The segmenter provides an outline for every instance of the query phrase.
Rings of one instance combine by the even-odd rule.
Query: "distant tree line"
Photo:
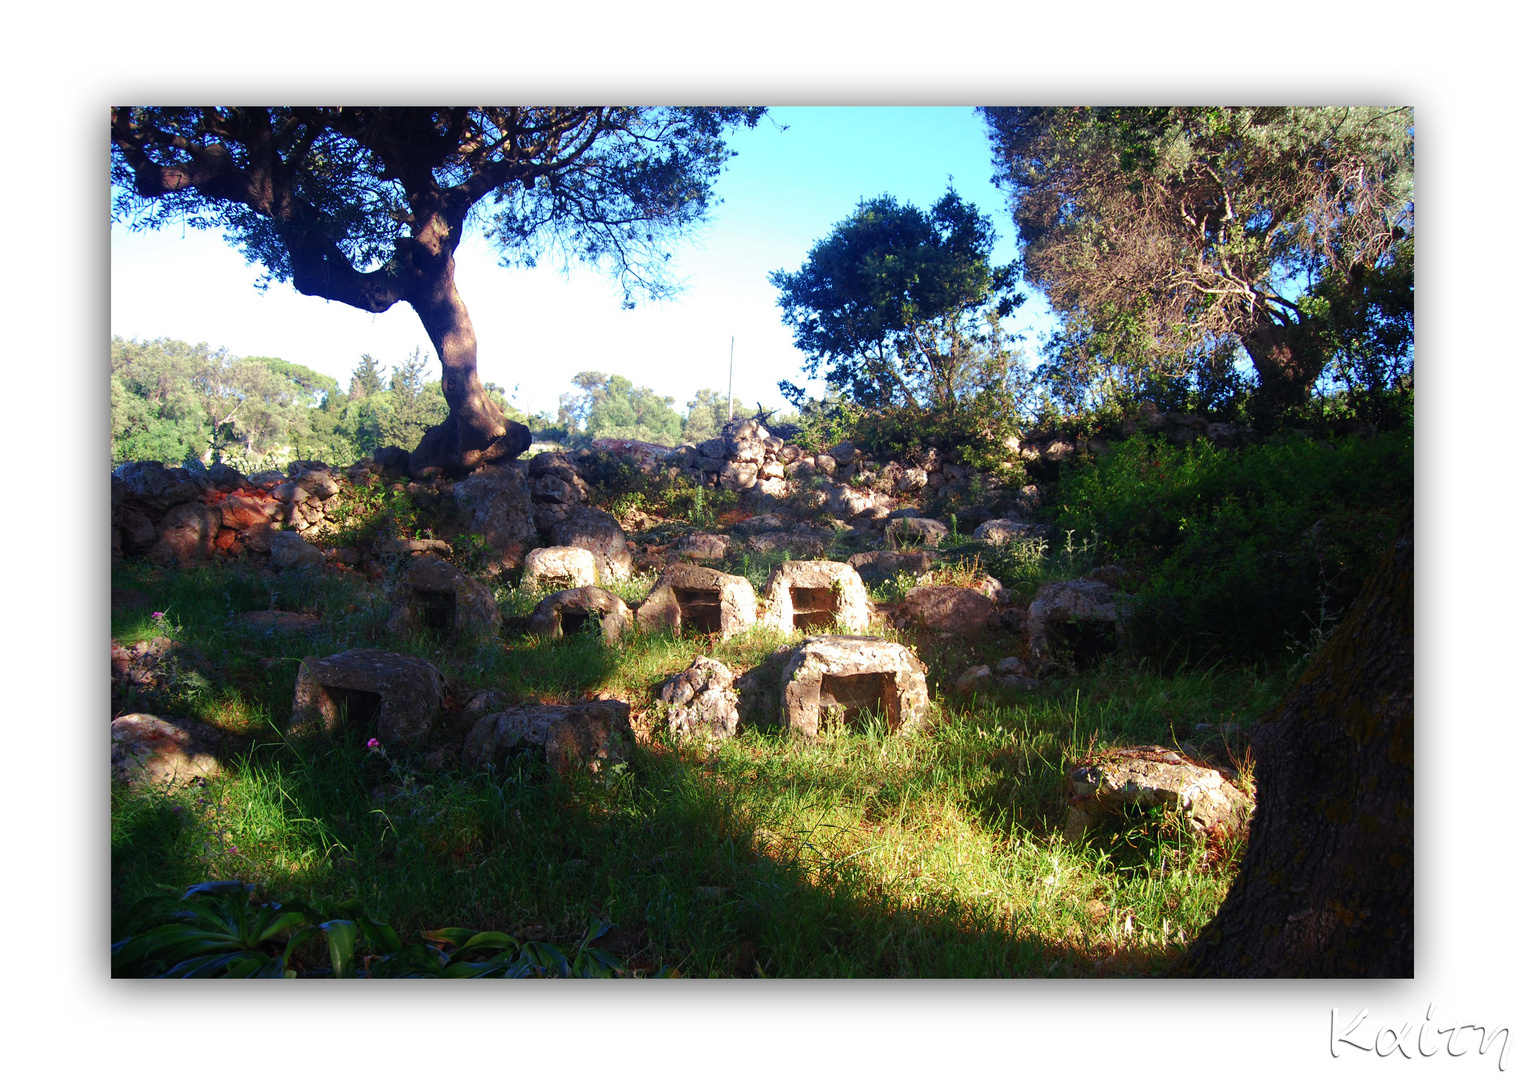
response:
[[[347,465],[387,445],[415,448],[428,428],[441,422],[449,413],[439,377],[428,378],[434,359],[419,348],[387,370],[374,356],[362,354],[344,389],[337,379],[275,357],[234,357],[226,349],[162,338],[144,342],[114,337],[111,352],[111,460],[154,460],[174,464],[226,462],[246,471],[281,466],[298,458]],[[711,389],[698,390],[681,415],[672,399],[619,375],[582,371],[572,379],[573,390],[561,395],[559,416],[527,415],[512,405],[501,388],[486,381],[485,390],[508,419],[528,425],[538,438],[584,445],[597,437],[635,439],[670,446],[717,436],[729,417],[727,396]],[[743,419],[755,411],[735,399],[732,414]]]

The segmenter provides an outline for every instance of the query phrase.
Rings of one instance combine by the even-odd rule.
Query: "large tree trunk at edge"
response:
[[[488,464],[513,459],[529,448],[532,436],[526,426],[507,419],[497,404],[487,395],[477,373],[477,344],[472,321],[454,285],[452,259],[448,258],[445,270],[423,297],[407,297],[423,323],[438,355],[442,371],[442,388],[451,412],[443,423],[427,430],[411,455],[407,471],[415,478],[437,475],[460,476]]]
[[[1329,977],[1413,977],[1413,532],[1410,506],[1392,547],[1368,579],[1353,608],[1284,703],[1260,726],[1256,739],[1258,801],[1244,862],[1224,904],[1171,974],[1184,976]]]

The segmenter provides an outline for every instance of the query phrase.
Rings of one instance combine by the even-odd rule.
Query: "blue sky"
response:
[[[730,142],[738,154],[715,187],[721,202],[706,228],[672,245],[674,274],[687,284],[676,299],[624,310],[616,282],[585,267],[502,270],[479,232],[467,234],[457,254],[459,288],[477,326],[481,377],[507,388],[520,408],[553,411],[575,372],[592,369],[619,374],[673,398],[680,409],[703,386],[726,391],[730,342],[734,356],[734,393],[746,403],[780,406],[779,379],[802,383],[802,356],[782,322],[769,272],[799,269],[811,247],[864,199],[886,194],[926,209],[950,186],[993,218],[998,233],[997,262],[1016,259],[1015,233],[1003,198],[991,183],[992,161],[982,121],[969,107],[777,107],[756,129],[739,131]],[[363,352],[390,366],[416,347],[432,350],[414,313],[404,304],[378,316],[300,294],[280,283],[259,294],[253,285],[259,273],[215,233],[181,229],[133,233],[118,223],[111,228],[111,332],[128,338],[170,337],[224,347],[239,355],[275,355],[345,380]],[[1032,293],[1011,326],[1025,331],[1030,348],[1051,322],[1041,299]]]

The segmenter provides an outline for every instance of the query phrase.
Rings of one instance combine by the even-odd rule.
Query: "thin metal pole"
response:
[[[730,338],[730,359],[728,407],[728,420],[731,421],[733,417],[733,354],[735,342],[735,336]]]

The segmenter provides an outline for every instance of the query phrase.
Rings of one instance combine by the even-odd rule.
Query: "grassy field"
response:
[[[129,690],[115,707],[202,720],[231,735],[238,749],[223,778],[161,794],[117,784],[112,791],[112,938],[164,920],[182,889],[202,880],[238,878],[324,911],[353,900],[406,936],[453,924],[574,946],[598,918],[614,924],[601,942],[630,973],[770,977],[1114,976],[1160,974],[1222,902],[1243,844],[1209,850],[1164,816],[1133,814],[1074,847],[1061,838],[1063,774],[1070,764],[1102,746],[1181,741],[1198,722],[1253,724],[1285,690],[1284,676],[1237,666],[1159,675],[1122,661],[1044,681],[1036,692],[996,689],[969,699],[951,691],[959,672],[1012,651],[1005,635],[917,642],[930,674],[932,722],[927,733],[903,738],[868,720],[803,745],[775,726],[756,725],[714,751],[673,744],[665,733],[657,688],[701,654],[747,670],[787,642],[761,629],[732,639],[635,635],[614,647],[586,634],[554,642],[509,636],[461,648],[427,636],[390,637],[383,591],[355,574],[320,571],[262,573],[237,565],[177,570],[121,563],[113,573],[112,637],[117,644],[171,640],[155,688]],[[628,700],[643,737],[631,763],[607,776],[558,776],[528,756],[495,774],[423,767],[425,751],[463,739],[468,695],[491,686],[513,698],[565,702],[600,694]],[[395,649],[432,660],[450,680],[449,710],[424,747],[369,749],[365,730],[303,743],[284,738],[299,659],[361,646]],[[1041,574],[1075,566],[1080,550],[1029,547],[1006,584],[1031,588]],[[264,633],[242,617],[269,608],[318,616],[305,633]],[[503,613],[524,614],[538,598],[498,584]],[[635,602],[653,583],[646,575],[621,590]],[[762,583],[768,561],[731,566]],[[875,594],[891,600],[900,583]]]

